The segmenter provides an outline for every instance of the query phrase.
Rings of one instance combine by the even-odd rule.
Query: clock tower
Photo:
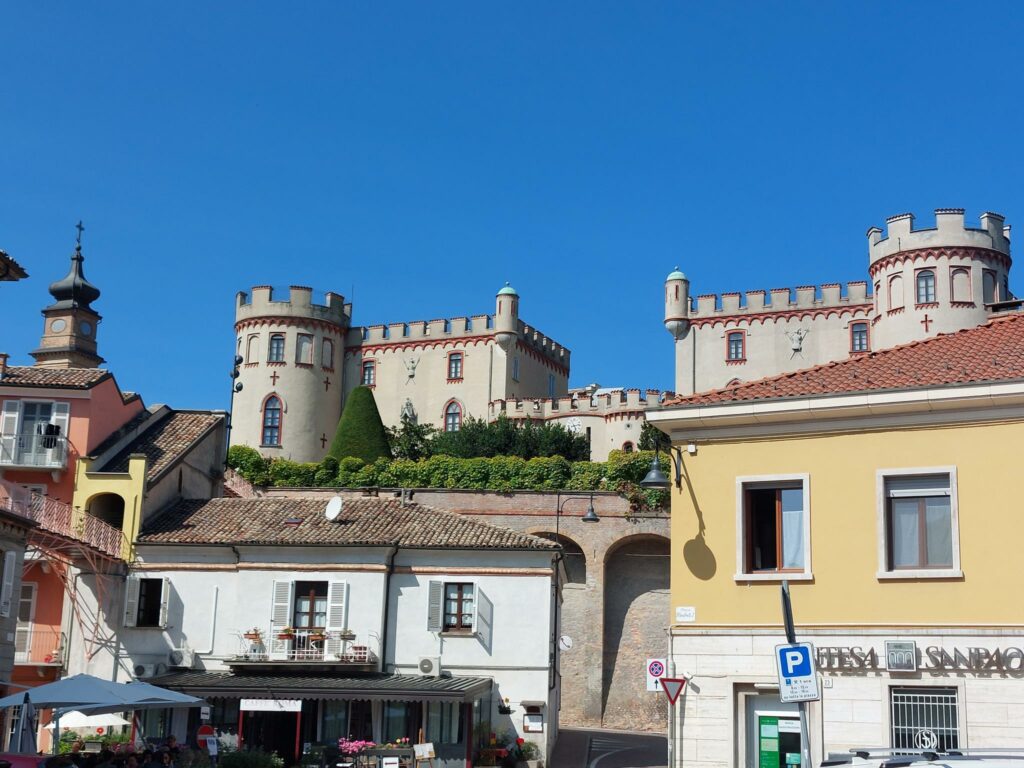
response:
[[[96,331],[101,317],[90,306],[100,295],[100,291],[85,278],[83,270],[84,258],[82,254],[81,239],[82,225],[79,221],[79,232],[69,272],[64,278],[50,285],[49,292],[56,301],[42,311],[44,318],[44,330],[39,348],[32,352],[36,366],[46,368],[96,368],[105,361],[97,354]]]

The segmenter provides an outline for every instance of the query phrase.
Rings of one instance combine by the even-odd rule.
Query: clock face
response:
[[[92,333],[92,327],[90,323],[83,320],[80,324],[80,330],[82,334],[87,336]]]
[[[567,430],[571,432],[578,433],[582,431],[582,420],[578,417],[572,417],[566,421],[566,426]]]
[[[62,331],[66,328],[66,321],[63,319],[55,319],[50,324],[50,330],[53,332],[58,333]]]

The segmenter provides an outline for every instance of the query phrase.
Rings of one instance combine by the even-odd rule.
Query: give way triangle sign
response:
[[[686,684],[686,679],[661,678],[661,686],[669,700],[670,705],[674,705]]]

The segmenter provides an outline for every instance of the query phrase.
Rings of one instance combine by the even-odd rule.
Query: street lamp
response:
[[[670,480],[662,470],[660,463],[659,453],[657,451],[651,463],[649,471],[640,483],[641,487],[652,489],[668,489],[671,485]]]
[[[234,365],[229,375],[232,380],[232,386],[228,412],[225,427],[225,465],[227,461],[227,455],[230,445],[230,437],[233,409],[234,395],[243,390],[243,383],[236,380],[240,377],[239,366],[244,362],[244,358],[236,354],[234,358]]]
[[[600,519],[595,511],[593,503],[593,493],[587,494],[570,495],[564,499],[560,499],[561,493],[556,500],[556,541],[560,546],[559,531],[559,526],[560,520],[564,507],[569,501],[578,500],[585,498],[589,500],[587,510],[581,518],[581,522],[588,523],[597,523]]]

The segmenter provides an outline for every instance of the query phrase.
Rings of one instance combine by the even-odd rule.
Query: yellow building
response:
[[[955,747],[1024,746],[1024,613],[1019,595],[1021,515],[1014,480],[1021,465],[1017,446],[1024,440],[1024,315],[999,316],[982,326],[793,373],[678,399],[647,417],[672,436],[676,469],[673,478],[670,673],[691,678],[675,712],[673,765],[774,767],[800,764],[796,705],[780,702],[773,647],[784,642],[780,604],[780,581],[790,581],[798,641],[814,643],[821,700],[809,706],[812,761],[857,746]]]

